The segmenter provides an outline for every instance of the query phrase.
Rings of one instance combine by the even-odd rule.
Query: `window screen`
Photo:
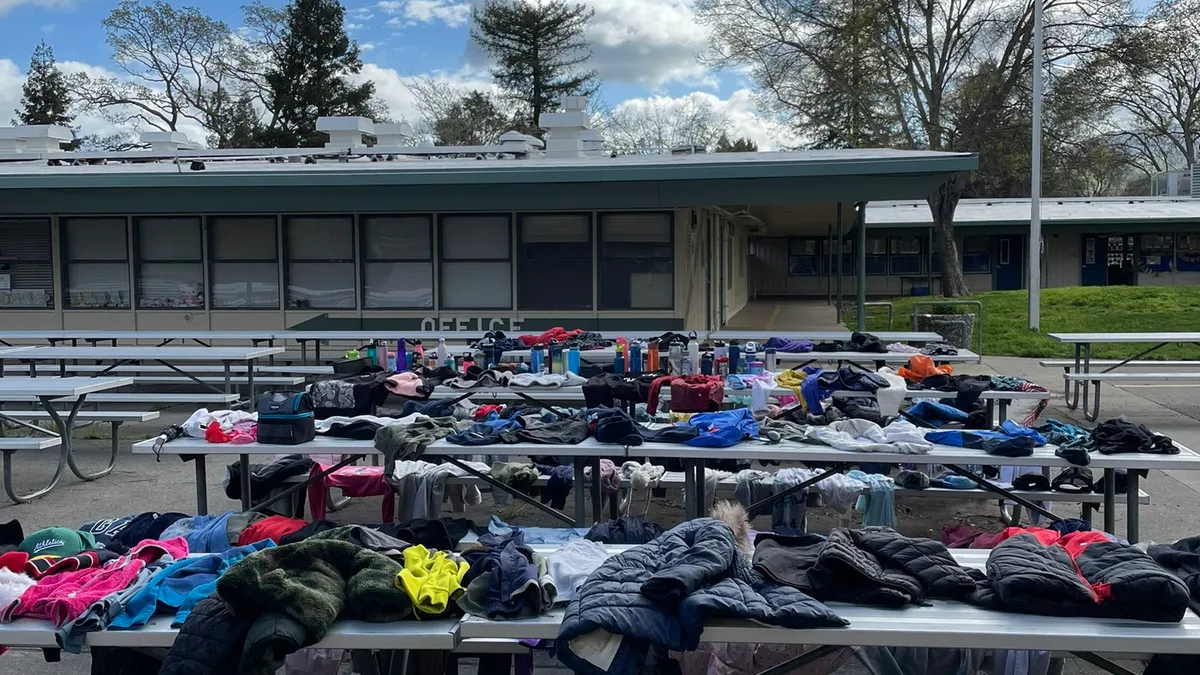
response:
[[[203,308],[204,304],[201,233],[200,219],[195,217],[173,218],[136,218],[138,266],[137,271],[138,308],[145,309]]]
[[[567,214],[563,215],[523,215],[519,217],[518,308],[532,310],[578,309],[587,310],[592,308],[593,270],[592,256],[591,217],[585,214]]]
[[[49,219],[22,219],[18,220],[0,220],[0,308],[22,308],[41,309],[53,307],[53,272],[50,224]]]
[[[361,219],[364,259],[364,308],[433,308],[433,277],[431,225],[431,216],[365,216]]]
[[[64,218],[60,222],[64,248],[66,254],[65,307],[79,309],[129,309],[130,305],[127,223],[125,218]]]
[[[284,237],[287,255],[287,308],[356,309],[354,245],[353,220],[348,216],[326,216],[322,217],[290,217],[284,220]]]
[[[641,213],[637,214],[601,214],[600,219],[600,286],[599,291],[600,309],[673,309],[674,290],[673,286],[674,264],[672,226],[672,218],[670,213]]]
[[[510,309],[512,305],[512,271],[509,218],[505,216],[446,216],[440,220],[440,307],[446,309]]]
[[[209,219],[211,270],[210,274],[212,306],[216,308],[248,308],[279,309],[280,295],[278,249],[276,231],[276,217],[214,217]]]

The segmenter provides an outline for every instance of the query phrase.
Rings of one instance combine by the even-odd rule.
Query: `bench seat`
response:
[[[16,451],[39,450],[60,446],[62,440],[56,436],[35,436],[37,437],[20,438],[0,437],[0,452],[7,453]]]
[[[1065,373],[1064,378],[1068,381],[1101,382],[1170,382],[1174,381],[1185,382],[1200,382],[1200,372],[1174,373],[1142,373],[1114,372],[1102,373],[1093,372],[1089,373]]]
[[[84,410],[77,413],[76,421],[127,422],[146,422],[158,419],[161,414],[157,411],[96,411]],[[0,415],[16,419],[29,420],[47,420],[52,418],[46,410],[8,410],[0,408]]]
[[[1125,363],[1118,359],[1091,359],[1089,363],[1091,367],[1110,367],[1115,366],[1147,368],[1169,368],[1173,367],[1184,368],[1195,368],[1200,367],[1200,361],[1194,361],[1136,360]],[[1038,361],[1041,367],[1053,367],[1074,368],[1076,362],[1072,359],[1052,359]]]

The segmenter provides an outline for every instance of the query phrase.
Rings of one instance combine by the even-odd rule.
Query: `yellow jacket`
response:
[[[806,372],[786,369],[776,374],[776,383],[778,387],[793,389],[801,405],[804,412],[808,413],[806,402],[801,390],[801,386],[804,380],[807,376]]]
[[[395,582],[396,587],[404,590],[411,600],[418,618],[422,615],[439,615],[445,613],[451,601],[455,600],[464,590],[460,583],[469,568],[467,563],[454,560],[442,551],[432,551],[420,544],[404,550],[404,568],[397,575]]]

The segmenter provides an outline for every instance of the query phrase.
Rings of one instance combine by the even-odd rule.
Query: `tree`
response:
[[[816,145],[860,147],[881,145],[944,151],[978,151],[987,143],[997,141],[996,131],[1012,121],[1017,99],[1028,99],[1032,60],[1032,5],[1020,0],[918,0],[902,3],[879,0],[697,0],[697,16],[712,28],[710,65],[747,69],[770,110]],[[1047,69],[1065,69],[1079,59],[1108,46],[1114,33],[1129,23],[1130,10],[1125,0],[1044,0]],[[968,295],[953,234],[953,214],[972,177],[955,175],[928,197],[943,267],[943,292],[949,296]]]
[[[73,117],[70,111],[71,101],[64,75],[57,67],[52,48],[45,41],[41,41],[32,55],[20,105],[15,111],[17,117],[11,121],[12,125],[54,125],[71,127]],[[77,138],[67,148],[73,150],[78,148],[79,142]]]
[[[603,120],[602,126],[608,146],[620,154],[666,154],[679,147],[696,146],[707,149],[715,146],[722,137],[727,140],[728,119],[716,111],[708,97],[702,94],[694,94],[679,100],[661,97],[623,102],[610,111]]]
[[[361,116],[378,119],[387,114],[383,104],[375,99],[375,83],[352,84],[347,76],[361,72],[362,66],[358,44],[349,38],[344,27],[345,9],[338,0],[294,0],[286,9],[286,23],[275,48],[276,56],[265,74],[266,94],[265,104],[271,116],[262,137],[265,144],[278,147],[304,147],[324,144],[324,135],[316,131],[316,119],[322,116]]]
[[[741,137],[731,141],[725,133],[722,133],[716,144],[715,151],[719,153],[726,152],[758,152],[758,146],[753,140]]]
[[[192,7],[175,8],[164,0],[143,4],[137,0],[123,0],[102,23],[113,53],[112,60],[123,75],[116,77],[91,77],[81,73],[74,77],[72,84],[84,109],[98,111],[114,124],[135,127],[146,126],[163,131],[178,131],[181,123],[194,121],[223,142],[222,120],[227,114],[226,109],[238,96],[229,90],[236,85],[235,67],[242,59],[242,46],[225,23],[211,18]]]
[[[210,147],[221,148],[253,148],[262,146],[263,128],[259,112],[256,108],[254,94],[244,91],[236,101],[223,100],[219,107],[220,113],[214,120],[214,124],[220,133],[210,133],[206,140]],[[217,96],[228,97],[229,93],[222,91]]]
[[[426,76],[412,79],[406,86],[415,99],[415,107],[420,117],[414,127],[417,137],[441,146],[489,145],[498,142],[499,136],[508,131],[523,127],[523,121],[518,118],[491,94],[459,87],[447,81]]]
[[[471,37],[494,62],[491,73],[496,84],[517,107],[527,131],[541,136],[538,122],[542,113],[557,110],[561,96],[592,96],[599,88],[596,71],[582,69],[592,55],[583,33],[595,12],[581,4],[571,4],[563,0],[488,0],[481,8],[473,8]]]

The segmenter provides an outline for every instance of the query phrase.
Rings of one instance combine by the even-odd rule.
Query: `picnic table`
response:
[[[793,371],[816,362],[847,362],[865,370],[869,370],[864,364],[873,364],[876,369],[884,365],[907,365],[912,357],[920,354],[901,352],[876,353],[853,351],[843,351],[829,352],[814,351],[801,353],[779,352],[775,355],[779,364],[787,364]],[[935,363],[956,363],[981,362],[981,357],[969,349],[958,349],[956,355],[939,355],[930,357]]]
[[[764,330],[716,330],[707,334],[707,339],[711,341],[721,340],[727,342],[731,340],[748,341],[764,341],[768,338],[774,337],[791,340],[806,340],[814,342],[829,341],[849,341],[853,332],[846,330],[822,331],[817,330],[805,331],[779,331],[763,329]],[[870,333],[886,343],[891,342],[918,343],[941,342],[945,339],[937,332],[919,331],[883,331]]]
[[[1141,366],[1138,360],[1170,344],[1185,343],[1200,345],[1200,332],[1128,332],[1124,333],[1051,333],[1047,336],[1056,342],[1074,345],[1074,365],[1064,375],[1067,407],[1073,410],[1079,407],[1082,387],[1082,405],[1085,416],[1090,422],[1099,418],[1100,382],[1185,382],[1200,383],[1200,370],[1150,373],[1118,373],[1112,372],[1127,365]],[[1093,374],[1091,353],[1093,344],[1147,344],[1151,346],[1125,359],[1104,363],[1107,367]],[[1089,382],[1093,387],[1094,400],[1089,407]]]
[[[108,475],[115,465],[117,454],[117,445],[113,444],[108,466],[99,472],[89,473],[80,470],[75,462],[71,440],[76,418],[88,394],[105,391],[131,385],[133,381],[130,377],[68,378],[26,378],[8,377],[0,379],[0,402],[36,397],[39,402],[56,427],[60,450],[59,460],[53,477],[46,487],[24,495],[17,495],[13,487],[12,462],[13,451],[7,449],[3,454],[3,482],[6,493],[14,503],[25,503],[48,493],[56,487],[67,467],[80,479],[90,481]],[[54,407],[54,401],[64,398],[75,398],[72,407],[65,417]],[[50,433],[38,426],[16,419],[8,417],[0,409],[0,418],[41,433]]]
[[[29,367],[31,376],[36,376],[36,362],[43,361],[57,362],[60,376],[64,376],[71,370],[68,361],[81,360],[111,363],[110,367],[91,374],[91,377],[103,377],[120,366],[133,362],[153,361],[205,388],[217,393],[234,394],[232,364],[245,363],[249,399],[253,400],[256,360],[284,352],[282,347],[184,347],[167,345],[156,347],[127,346],[117,347],[39,347],[8,353],[0,353],[0,368],[5,360],[14,360],[26,363]],[[188,363],[221,363],[224,367],[224,391],[177,365]]]

